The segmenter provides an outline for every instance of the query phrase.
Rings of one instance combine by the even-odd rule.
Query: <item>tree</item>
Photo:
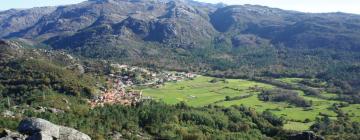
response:
[[[226,96],[225,99],[225,101],[230,101],[231,99],[231,97],[230,96]]]
[[[5,87],[1,84],[0,85],[0,94],[1,94],[5,91]]]
[[[7,97],[7,107],[10,108],[11,106],[10,99],[11,98]]]
[[[283,126],[284,122],[284,118],[281,118],[280,116],[280,118],[276,116],[271,112],[268,110],[267,110],[263,112],[262,115],[262,116],[272,124],[275,126]]]

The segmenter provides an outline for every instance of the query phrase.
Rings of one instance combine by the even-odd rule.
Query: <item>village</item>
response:
[[[133,66],[124,65],[116,64],[111,64],[111,72],[108,76],[107,83],[107,87],[101,87],[100,95],[94,98],[90,103],[92,108],[99,106],[118,104],[124,105],[133,106],[144,100],[148,100],[152,98],[148,97],[143,97],[142,90],[135,90],[136,87],[143,86],[151,87],[155,88],[159,88],[167,82],[178,82],[183,80],[192,79],[198,76],[192,73],[166,71],[156,72],[144,68]]]

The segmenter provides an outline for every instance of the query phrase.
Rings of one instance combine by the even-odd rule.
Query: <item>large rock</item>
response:
[[[29,135],[28,139],[31,140],[55,140],[53,139],[60,140],[91,140],[91,138],[87,135],[72,128],[61,126],[56,125],[46,120],[38,118],[28,118],[21,121],[18,127],[18,131],[25,134]]]
[[[18,131],[21,133],[27,134],[29,135],[33,135],[41,132],[42,133],[51,136],[55,138],[59,138],[59,126],[56,125],[46,120],[37,118],[28,118],[21,121],[18,127]]]
[[[34,134],[26,139],[29,140],[54,140],[54,138],[53,137],[48,135],[48,134],[40,132],[35,134]]]
[[[11,111],[7,110],[6,109],[3,113],[2,111],[2,116],[5,117],[11,117],[11,118],[15,117],[15,113]]]
[[[60,140],[91,140],[91,138],[87,135],[72,128],[71,128],[60,126],[59,132],[60,136]]]

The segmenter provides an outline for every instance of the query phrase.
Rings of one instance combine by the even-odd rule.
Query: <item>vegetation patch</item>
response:
[[[299,96],[297,92],[288,90],[274,89],[272,90],[265,90],[261,92],[258,96],[259,99],[263,101],[267,101],[282,102],[287,102],[298,107],[311,107],[311,102],[310,102]]]
[[[337,101],[319,97],[306,95],[304,91],[300,90],[287,90],[279,87],[264,83],[240,79],[228,79],[216,82],[209,82],[215,78],[211,77],[202,76],[189,80],[171,83],[167,83],[163,86],[158,88],[147,88],[143,89],[144,94],[158,100],[161,100],[169,104],[175,104],[183,101],[186,104],[197,107],[210,105],[214,104],[215,105],[229,107],[235,105],[242,105],[250,107],[259,112],[269,111],[278,117],[281,117],[285,119],[284,128],[291,130],[309,130],[311,125],[315,122],[317,118],[325,116],[336,118],[338,114],[331,109],[331,108],[334,103],[341,103]],[[278,102],[271,101],[271,102],[258,99],[266,92],[270,92],[265,96],[277,96],[276,94],[280,93],[292,97]],[[359,113],[353,105],[349,105],[352,107],[346,107],[342,108],[346,114],[350,111]],[[355,120],[359,118],[358,115],[353,115],[352,119]],[[299,101],[299,104],[293,103]],[[299,81],[303,79],[295,79]],[[276,90],[279,93],[275,93]],[[326,95],[327,93],[321,93]]]

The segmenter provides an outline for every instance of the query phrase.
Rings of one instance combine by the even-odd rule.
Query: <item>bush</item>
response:
[[[258,96],[260,100],[265,101],[283,102],[284,101],[299,107],[310,107],[311,105],[312,104],[301,97],[297,95],[299,94],[298,93],[293,91],[287,90],[277,89],[273,89],[275,90],[265,90]]]

